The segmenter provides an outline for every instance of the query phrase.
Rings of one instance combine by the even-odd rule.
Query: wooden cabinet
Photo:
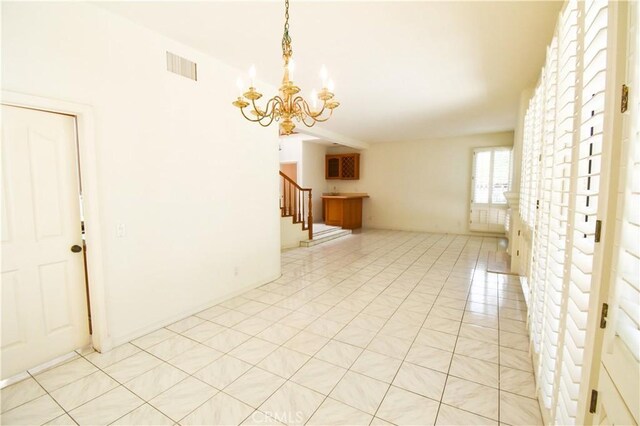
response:
[[[358,194],[348,195],[324,195],[321,197],[323,202],[323,215],[325,224],[332,226],[339,226],[345,229],[356,229],[362,227],[362,210],[363,198],[368,198],[368,194]]]
[[[326,155],[325,162],[325,177],[327,180],[331,179],[354,180],[359,179],[359,162],[360,154],[356,153],[349,154],[338,154]]]

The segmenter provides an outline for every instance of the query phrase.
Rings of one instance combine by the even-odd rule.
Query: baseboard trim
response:
[[[237,290],[222,296],[170,317],[138,329],[125,335],[109,339],[111,344],[108,349],[102,351],[102,353],[107,352],[113,348],[129,342],[166,326],[193,315],[215,305],[238,296],[244,293],[274,281],[281,277],[281,272],[265,281],[261,281],[247,285]]]

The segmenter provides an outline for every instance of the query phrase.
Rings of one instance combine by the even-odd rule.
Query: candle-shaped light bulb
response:
[[[327,89],[328,87],[329,92],[333,93],[335,88],[334,81],[331,79],[329,79],[327,85]]]
[[[320,77],[322,81],[322,87],[325,88],[327,87],[328,72],[326,67],[327,66],[323,65],[320,72]]]
[[[315,89],[312,89],[310,97],[312,101],[312,105],[314,112],[317,108],[318,95]]]
[[[293,59],[290,59],[288,65],[289,80],[292,81],[293,81],[293,77],[295,69],[295,63]]]
[[[255,87],[255,83],[256,71],[255,65],[252,65],[250,68],[249,72],[250,82],[251,87]]]
[[[243,82],[241,78],[238,78],[236,82],[237,87],[239,91],[239,95],[240,97],[243,96],[244,91],[244,87]]]

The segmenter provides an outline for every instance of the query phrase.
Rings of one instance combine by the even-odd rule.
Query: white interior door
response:
[[[79,193],[79,181],[76,150],[75,118],[70,116],[2,105],[2,208],[1,232],[2,248],[1,271],[1,322],[2,332],[0,342],[1,377],[4,379],[86,345],[90,342],[83,260],[83,254],[70,251],[73,245],[82,245]]]

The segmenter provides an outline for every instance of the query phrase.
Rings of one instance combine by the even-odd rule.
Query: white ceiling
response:
[[[327,131],[367,143],[422,140],[430,138],[509,130],[514,129],[521,90],[534,85],[544,60],[546,45],[550,42],[561,1],[472,1],[418,2],[326,1],[316,2],[290,0],[290,31],[296,65],[295,80],[307,97],[312,88],[320,88],[319,69],[325,63],[335,83],[335,94],[341,104],[330,121],[322,125]],[[259,78],[278,86],[282,76],[281,47],[284,2],[207,1],[203,2],[147,1],[99,3],[103,7],[242,69],[255,63]]]

